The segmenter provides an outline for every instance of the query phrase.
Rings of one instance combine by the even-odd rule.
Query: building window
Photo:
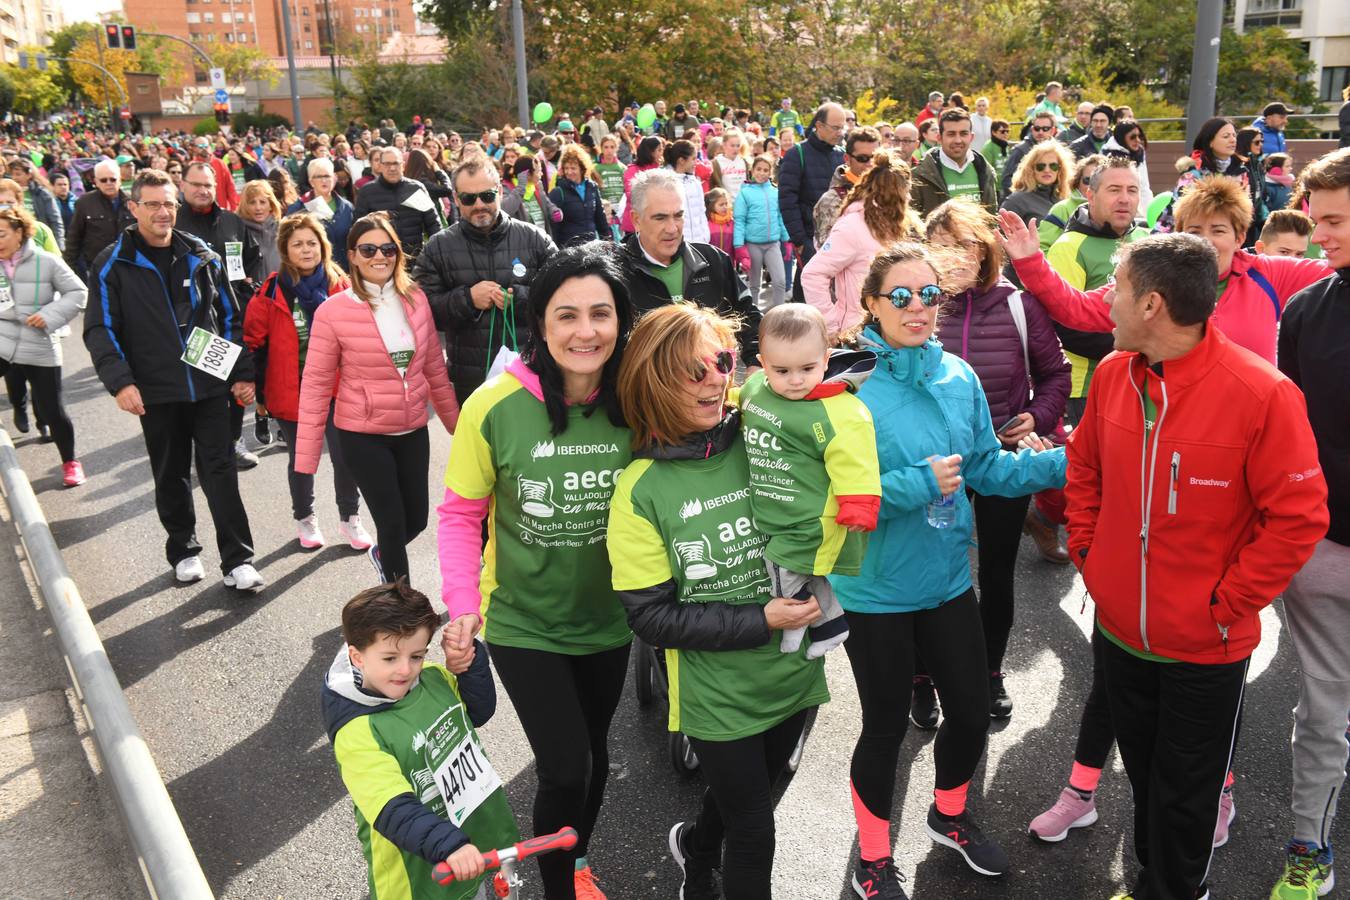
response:
[[[1244,30],[1273,26],[1279,26],[1289,28],[1297,28],[1301,26],[1303,0],[1248,0],[1244,22]]]
[[[205,23],[214,23],[215,19],[214,17],[214,13],[208,12],[204,14],[203,19]]]
[[[225,34],[225,41],[228,43],[234,43],[234,34],[231,32]]]
[[[303,33],[311,33],[312,29],[309,23],[305,23],[303,26]]]
[[[309,40],[304,41],[304,46],[306,50],[312,50],[314,46],[313,41]]]
[[[201,19],[200,13],[194,12],[188,12],[186,15],[186,23],[193,24],[200,23]]]
[[[1321,74],[1321,88],[1318,99],[1325,101],[1342,101],[1342,93],[1350,83],[1350,66],[1324,67]]]

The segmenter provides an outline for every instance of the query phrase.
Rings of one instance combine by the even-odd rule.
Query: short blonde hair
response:
[[[1253,221],[1253,208],[1248,188],[1236,179],[1225,176],[1212,176],[1200,179],[1192,184],[1175,203],[1173,213],[1177,231],[1184,231],[1190,222],[1219,215],[1227,217],[1233,225],[1235,235],[1244,235]]]
[[[1059,163],[1055,192],[1057,199],[1066,199],[1070,194],[1070,185],[1074,164],[1073,155],[1063,143],[1057,140],[1051,139],[1033,145],[1022,159],[1012,179],[1011,186],[1014,191],[1033,192],[1038,186],[1035,177],[1035,164],[1047,155],[1054,157],[1054,161]]]
[[[621,410],[633,433],[632,444],[636,451],[658,444],[673,445],[697,428],[687,413],[680,385],[693,377],[701,346],[708,338],[722,346],[732,346],[739,326],[738,320],[721,316],[713,310],[687,303],[677,302],[656,309],[642,317],[630,335],[618,375],[618,394]]]
[[[239,206],[242,210],[257,197],[262,196],[267,200],[271,209],[273,218],[280,218],[282,214],[282,208],[269,181],[265,179],[258,179],[246,183],[240,196]]]

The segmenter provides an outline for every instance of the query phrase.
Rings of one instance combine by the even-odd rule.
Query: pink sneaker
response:
[[[1236,817],[1236,812],[1231,787],[1222,791],[1219,808],[1219,814],[1214,834],[1212,847],[1216,848],[1223,847],[1229,840],[1229,827]]]
[[[63,464],[63,482],[66,487],[73,487],[85,484],[86,478],[81,463],[75,460],[73,460]]]
[[[1062,791],[1056,803],[1048,810],[1031,821],[1028,832],[1044,842],[1058,842],[1064,840],[1071,829],[1089,826],[1099,820],[1093,799],[1083,800],[1079,793],[1070,787],[1066,787]]]

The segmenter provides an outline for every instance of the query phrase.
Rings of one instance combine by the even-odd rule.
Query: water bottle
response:
[[[956,521],[955,498],[955,491],[951,494],[942,495],[938,500],[929,503],[926,507],[926,516],[928,524],[932,527],[940,529],[948,528]],[[929,458],[930,461],[939,458],[935,455]]]
[[[955,493],[941,496],[939,500],[931,502],[926,506],[926,515],[928,524],[935,528],[944,529],[949,527],[956,522]]]

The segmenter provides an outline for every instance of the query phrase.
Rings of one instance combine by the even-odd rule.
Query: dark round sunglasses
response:
[[[460,204],[466,207],[470,207],[481,201],[484,205],[489,205],[496,201],[498,193],[495,189],[475,193],[465,192],[459,192],[457,196]]]
[[[1049,171],[1056,172],[1060,171],[1060,164],[1057,162],[1050,162],[1048,163],[1036,163],[1035,166],[1036,171]]]
[[[701,357],[691,368],[691,377],[694,382],[701,382],[705,379],[710,368],[722,375],[731,375],[735,369],[735,351],[731,349],[723,349],[710,356]]]
[[[907,287],[899,286],[887,293],[874,295],[879,298],[888,299],[896,309],[905,309],[916,294]],[[929,308],[936,306],[941,300],[943,295],[941,290],[935,283],[921,287],[917,294],[923,306]]]
[[[358,244],[355,249],[363,259],[371,259],[375,257],[377,253],[381,254],[387,258],[395,258],[398,254],[398,246],[391,242],[380,245],[370,244]]]

